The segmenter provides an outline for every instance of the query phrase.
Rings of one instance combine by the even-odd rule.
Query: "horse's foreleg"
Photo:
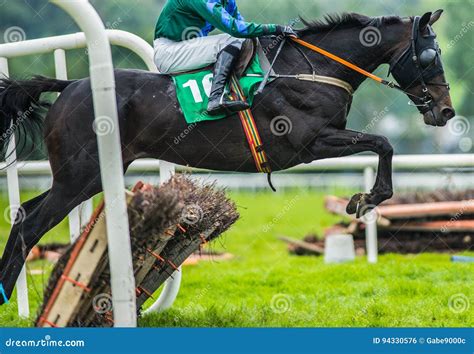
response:
[[[347,207],[347,211],[350,215],[356,213],[358,217],[367,212],[384,201],[391,198],[393,194],[392,177],[392,166],[393,148],[386,137],[348,130],[333,130],[326,134],[321,138],[317,138],[311,150],[317,159],[348,156],[362,152],[370,151],[379,155],[379,161],[376,180],[374,187],[369,193],[360,193],[353,196],[350,201]]]

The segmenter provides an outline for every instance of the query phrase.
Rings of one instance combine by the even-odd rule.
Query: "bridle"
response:
[[[449,88],[449,83],[444,82],[440,83],[430,82],[434,77],[444,73],[444,71],[440,57],[441,55],[441,50],[436,40],[436,35],[429,24],[427,27],[428,34],[424,35],[420,33],[420,17],[416,16],[413,21],[412,33],[409,46],[405,50],[398,58],[390,63],[390,68],[389,73],[392,73],[394,77],[401,86],[396,87],[413,98],[415,102],[415,106],[419,109],[420,113],[424,114],[432,110],[436,105],[438,101],[434,100],[428,89],[428,85],[435,86],[443,86]],[[418,85],[422,87],[423,96],[421,97],[407,92],[407,90]]]
[[[429,24],[427,25],[428,35],[420,35],[420,21],[421,17],[417,16],[413,20],[412,33],[409,45],[398,58],[390,63],[389,75],[391,72],[399,84],[392,81],[385,80],[321,48],[296,37],[289,37],[293,41],[307,48],[343,65],[373,80],[390,88],[396,89],[411,97],[420,113],[424,114],[431,111],[444,96],[435,101],[429,90],[428,85],[449,87],[447,82],[440,83],[430,82],[431,79],[444,72],[441,60],[441,50],[436,40],[436,35]],[[320,79],[316,79],[314,67],[305,54],[299,49],[300,53],[312,68],[314,74],[310,75],[301,74],[299,75],[272,75],[272,77],[279,78],[295,78],[318,82],[324,82]],[[409,89],[419,85],[422,87],[423,96],[419,96],[408,92]],[[260,93],[266,84],[270,76],[271,68],[261,84],[259,90]],[[271,66],[272,68],[286,41],[284,38],[279,48]],[[330,84],[344,88],[350,93],[350,90],[342,85],[342,80],[330,78],[339,81],[335,83],[326,82]],[[318,77],[327,80],[329,77]]]

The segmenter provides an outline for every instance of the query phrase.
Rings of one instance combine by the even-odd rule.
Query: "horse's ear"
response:
[[[430,12],[426,12],[421,18],[419,22],[419,28],[420,32],[423,32],[425,30],[429,23],[430,22],[432,13]]]
[[[444,10],[442,9],[438,9],[432,14],[430,19],[429,24],[432,25],[436,22],[438,21],[442,14]]]

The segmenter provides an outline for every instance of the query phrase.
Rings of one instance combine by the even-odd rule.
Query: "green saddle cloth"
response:
[[[213,74],[211,70],[205,70],[197,72],[174,75],[173,79],[176,87],[177,97],[187,123],[190,124],[205,121],[224,119],[227,115],[221,115],[211,116],[207,114],[207,109],[212,82]],[[261,67],[258,57],[256,55],[240,80],[240,84],[248,103],[252,106],[255,92],[258,88],[258,86],[263,80],[264,73]],[[245,76],[250,74],[255,74],[258,76]]]

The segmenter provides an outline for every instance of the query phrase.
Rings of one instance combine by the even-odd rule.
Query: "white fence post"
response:
[[[91,211],[89,215],[88,210],[92,209],[92,200],[88,200],[75,208],[70,212],[69,217],[69,223],[70,237],[71,243],[74,243],[76,239],[80,236],[81,228],[87,224],[89,218],[93,211]],[[55,70],[56,78],[60,80],[68,80],[67,69],[66,53],[64,49],[55,49],[54,54]]]
[[[378,254],[377,235],[377,225],[376,218],[370,218],[365,224],[366,228],[366,239],[367,259],[369,263],[377,263]],[[368,194],[373,187],[375,181],[375,170],[371,167],[366,167],[364,170],[364,179],[365,189]],[[375,213],[375,211],[371,211],[371,213]]]
[[[55,74],[56,78],[62,80],[67,80],[68,77],[67,72],[66,51],[62,49],[56,49],[54,52]],[[69,223],[70,239],[72,244],[76,240],[80,233],[80,227],[79,206],[71,211],[68,218],[69,219]],[[58,92],[58,97],[60,94]]]
[[[164,161],[160,161],[159,165],[160,171],[160,184],[162,184],[172,177],[172,176],[175,172],[175,165],[171,163]]]
[[[102,21],[93,7],[87,0],[51,0],[65,10],[75,21],[84,32],[87,39],[90,65],[91,82],[95,114],[95,122],[105,120],[111,123],[112,128],[105,134],[97,134],[102,182],[104,193],[109,256],[110,266],[113,303],[114,323],[115,327],[136,327],[135,279],[134,280],[127,210],[124,187],[123,165],[120,138],[119,125],[116,101],[115,81],[110,43]]]
[[[166,310],[170,308],[173,304],[179,292],[180,287],[182,278],[182,267],[180,266],[171,276],[165,283],[159,297],[143,314],[148,314],[154,312],[161,312]],[[175,172],[175,165],[171,163],[164,161],[160,161],[160,183],[162,184],[168,180]]]
[[[13,133],[11,135],[6,154],[6,165],[10,167],[7,168],[7,177],[9,201],[10,208],[9,213],[11,225],[13,227],[18,212],[22,213],[20,206],[21,205],[19,184],[18,173],[18,169],[16,161],[16,147],[14,129],[12,129]],[[29,306],[28,291],[26,273],[26,263],[24,264],[16,283],[17,292],[18,312],[19,316],[23,318],[29,318]],[[0,58],[0,75],[2,74],[7,77],[9,76],[8,63],[7,58]]]

